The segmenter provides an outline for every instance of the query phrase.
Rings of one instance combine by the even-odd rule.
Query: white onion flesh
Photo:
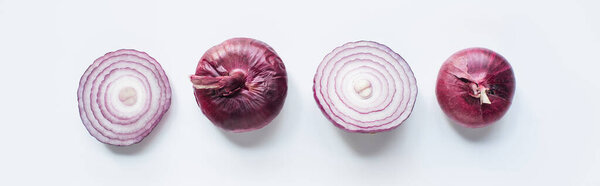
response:
[[[94,61],[88,68],[81,78],[78,90],[78,100],[80,115],[84,125],[91,135],[101,142],[113,145],[131,145],[139,142],[148,135],[161,119],[165,112],[169,109],[171,100],[171,89],[167,76],[158,62],[146,53],[130,49],[124,49],[108,53]]]
[[[320,108],[326,117],[337,126],[345,130],[353,132],[373,133],[392,129],[400,125],[411,113],[418,93],[415,77],[409,66],[402,57],[386,46],[372,41],[359,41],[348,43],[335,49],[324,58],[317,70],[314,80],[314,96]]]

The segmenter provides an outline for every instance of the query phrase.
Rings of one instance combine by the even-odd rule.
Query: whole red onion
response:
[[[196,100],[202,111],[214,124],[226,130],[234,132],[241,132],[250,131],[262,128],[272,121],[281,110],[285,100],[287,91],[287,76],[285,67],[281,59],[271,47],[260,41],[248,38],[233,38],[213,47],[206,52],[198,63],[195,74],[190,77],[193,84]]]
[[[486,126],[500,119],[507,111],[511,104],[515,89],[515,77],[511,66],[506,59],[495,52],[484,48],[469,48],[458,52],[454,54],[444,63],[439,71],[436,88],[436,93],[439,104],[444,112],[449,118],[466,127],[473,128]]]

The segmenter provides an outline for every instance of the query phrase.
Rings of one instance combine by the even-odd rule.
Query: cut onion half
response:
[[[99,141],[108,144],[122,146],[138,143],[148,135],[159,122],[170,106],[171,100],[171,89],[167,76],[158,62],[146,53],[131,49],[121,49],[104,55],[93,62],[81,77],[78,90],[78,104],[81,119],[88,132]]]
[[[373,133],[390,130],[397,127],[410,116],[415,103],[418,91],[415,77],[411,69],[404,59],[385,45],[370,41],[358,41],[344,44],[325,56],[318,68],[315,76],[313,89],[316,102],[323,113],[332,123],[340,128],[350,132]]]

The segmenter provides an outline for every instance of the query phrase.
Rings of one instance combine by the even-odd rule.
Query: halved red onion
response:
[[[470,48],[457,52],[448,58],[439,71],[436,88],[436,95],[440,106],[444,112],[449,118],[466,127],[473,128],[486,126],[500,119],[507,111],[511,104],[515,89],[515,77],[511,66],[506,59],[497,53],[491,50],[483,48]]]
[[[372,133],[389,130],[398,126],[410,116],[417,96],[417,84],[412,70],[402,57],[386,46],[372,41],[359,41],[347,43],[335,49],[325,57],[319,66],[314,78],[314,97],[324,115],[335,125],[347,131],[354,132]]]
[[[104,55],[93,62],[81,77],[78,90],[78,103],[80,116],[84,125],[91,135],[101,142],[120,146],[138,143],[153,130],[170,106],[171,98],[171,89],[167,76],[158,62],[146,53],[131,49],[121,49]]]
[[[278,115],[282,108],[287,94],[287,74],[283,62],[273,49],[265,43],[251,38],[232,38],[207,50],[197,65],[195,75],[191,75],[191,80],[193,84],[196,100],[202,111],[212,123],[228,131],[237,132],[244,132],[259,129],[267,125]]]

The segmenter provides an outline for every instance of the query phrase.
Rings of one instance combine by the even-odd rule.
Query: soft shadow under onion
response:
[[[375,133],[354,133],[345,131],[333,126],[337,132],[344,140],[349,147],[357,154],[361,156],[366,157],[374,156],[382,154],[386,149],[393,148],[394,144],[403,136],[404,131],[401,126],[408,123],[404,123],[397,128],[387,131]]]
[[[276,118],[267,125],[260,129],[247,132],[237,133],[226,131],[220,128],[215,126],[215,128],[221,132],[228,140],[239,146],[244,147],[252,147],[257,146],[264,143],[270,139],[283,123],[285,117],[285,113],[281,112]]]
[[[478,142],[487,140],[491,134],[495,129],[499,125],[503,125],[503,120],[498,121],[487,126],[479,128],[469,128],[462,126],[459,124],[453,121],[447,117],[445,117],[447,124],[451,125],[454,130],[462,137],[467,140],[473,142]]]

